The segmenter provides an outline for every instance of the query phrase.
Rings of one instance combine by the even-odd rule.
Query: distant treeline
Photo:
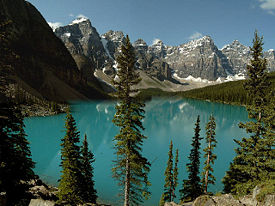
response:
[[[203,88],[195,89],[183,92],[180,92],[177,94],[183,97],[199,99],[212,101],[217,102],[227,103],[241,105],[247,105],[251,103],[252,99],[252,95],[248,93],[244,90],[243,85],[245,80],[241,80],[239,81],[235,81],[223,83],[221,84],[208,86]],[[271,72],[268,77],[271,83],[270,87],[269,89],[274,91],[275,85],[275,72]]]
[[[224,103],[240,105],[246,105],[250,104],[252,100],[251,95],[244,90],[243,85],[246,80],[238,80],[240,81],[235,81],[214,85],[209,86],[202,88],[195,89],[181,92],[170,92],[162,91],[161,89],[153,88],[148,89],[140,90],[139,97],[144,100],[151,100],[152,97],[180,97],[198,99],[203,100],[207,100],[215,102],[219,102]],[[270,90],[274,91],[275,85],[275,72],[271,72],[268,76],[271,83]]]

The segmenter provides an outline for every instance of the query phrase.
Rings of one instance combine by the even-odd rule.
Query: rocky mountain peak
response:
[[[224,53],[227,53],[231,52],[236,53],[236,51],[238,55],[243,54],[243,55],[247,55],[249,52],[249,47],[245,46],[238,41],[239,40],[235,40],[230,44],[226,45],[220,50]]]
[[[124,42],[125,37],[123,32],[121,31],[116,31],[110,30],[101,36],[103,37],[101,38],[104,38],[110,41],[115,42]]]
[[[146,42],[142,39],[140,39],[136,40],[133,44],[133,47],[137,49],[138,51],[143,52],[145,52],[143,53],[147,52],[148,48],[148,46]]]

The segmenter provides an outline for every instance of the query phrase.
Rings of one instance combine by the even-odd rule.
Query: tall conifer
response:
[[[213,115],[211,115],[209,119],[209,121],[206,126],[206,141],[207,145],[205,149],[203,151],[205,152],[204,157],[205,159],[206,157],[205,163],[204,161],[205,167],[203,168],[202,177],[202,186],[205,194],[207,194],[208,185],[211,184],[215,184],[215,178],[213,174],[213,168],[214,167],[210,166],[214,164],[214,160],[217,158],[213,151],[216,146],[217,140],[216,142],[215,133],[216,124]]]
[[[178,159],[179,161],[178,157],[179,159],[178,154],[178,149],[176,149],[176,153],[174,166],[173,171],[173,187],[172,196],[172,200],[173,202],[176,197],[176,189],[178,185]]]
[[[59,203],[64,203],[69,204],[74,206],[86,202],[83,200],[82,189],[82,185],[84,180],[81,169],[82,169],[82,165],[80,159],[80,147],[78,146],[79,142],[79,133],[76,126],[76,123],[72,115],[68,112],[66,117],[66,121],[65,125],[66,131],[64,138],[62,138],[61,149],[61,160],[62,172],[61,179],[59,183],[59,191],[58,193]]]
[[[81,158],[82,170],[83,178],[82,189],[81,187],[83,199],[86,202],[92,203],[96,203],[97,196],[96,194],[97,192],[94,187],[93,172],[93,171],[92,163],[95,161],[93,153],[90,150],[89,152],[87,138],[86,133],[84,139],[81,149]]]
[[[181,195],[181,201],[192,201],[202,194],[201,180],[200,177],[200,147],[201,143],[200,142],[203,138],[200,137],[200,116],[198,115],[194,130],[195,133],[193,137],[192,144],[191,143],[192,147],[190,154],[188,158],[189,162],[186,166],[188,174],[188,178],[187,180],[183,180],[183,187],[180,191]]]
[[[6,19],[6,17],[0,14],[0,91],[0,166],[0,192],[6,192],[8,200],[8,205],[20,204],[20,199],[24,198],[29,187],[27,181],[31,180],[34,176],[33,167],[34,169],[34,163],[31,158],[31,154],[29,144],[26,139],[26,135],[24,129],[23,117],[19,108],[10,97],[5,96],[7,86],[10,82],[9,77],[15,66],[17,57],[10,47],[9,41],[12,22]]]
[[[224,186],[224,190],[231,193],[241,195],[249,193],[254,187],[262,181],[265,181],[273,177],[274,179],[275,171],[275,154],[274,150],[275,142],[275,124],[274,126],[275,111],[274,102],[275,104],[274,90],[268,88],[270,84],[267,77],[267,64],[266,59],[263,58],[263,37],[259,37],[257,31],[254,33],[253,45],[250,49],[252,58],[249,65],[247,67],[247,73],[249,78],[244,85],[244,87],[248,94],[252,99],[252,103],[246,106],[248,112],[249,118],[256,120],[245,123],[240,123],[240,128],[244,128],[251,136],[247,138],[243,138],[241,141],[235,140],[238,145],[238,149],[235,149],[236,155],[230,166],[229,170],[223,180]]]
[[[167,202],[171,202],[173,197],[173,187],[174,183],[173,170],[173,144],[171,140],[169,148],[168,157],[167,166],[164,174],[165,176],[164,193],[164,200]]]
[[[148,191],[148,187],[150,184],[148,180],[148,174],[150,170],[150,164],[146,158],[141,154],[143,142],[147,137],[140,132],[145,129],[142,124],[142,120],[144,117],[144,103],[140,102],[134,95],[138,90],[132,88],[141,81],[139,75],[135,70],[136,58],[133,46],[131,44],[128,35],[127,35],[125,43],[121,48],[121,54],[117,57],[118,67],[117,78],[114,79],[114,84],[117,91],[116,95],[117,95],[120,101],[116,108],[116,113],[113,120],[114,124],[120,128],[119,134],[114,137],[116,154],[117,157],[113,169],[113,176],[119,181],[119,185],[123,187],[124,206],[135,205],[140,205],[144,200],[150,196],[150,192]]]

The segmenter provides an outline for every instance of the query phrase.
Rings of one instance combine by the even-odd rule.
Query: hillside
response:
[[[88,82],[83,80],[75,62],[61,40],[55,36],[52,30],[37,9],[28,2],[23,0],[0,0],[0,15],[11,21],[11,25],[8,27],[9,39],[9,45],[14,54],[18,57],[11,64],[12,69],[9,73],[7,79],[11,79],[8,89],[6,92],[9,96],[21,96],[21,101],[31,101],[39,102],[40,100],[62,102],[66,102],[72,100],[85,100],[99,98],[106,98],[106,96],[97,89],[98,82]]]

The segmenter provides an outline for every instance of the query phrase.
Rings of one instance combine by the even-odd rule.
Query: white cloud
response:
[[[76,16],[78,17],[76,18],[83,18],[88,19],[88,17],[84,16],[86,15],[80,14]]]
[[[160,39],[156,38],[153,40],[153,45],[159,43],[157,42],[162,41]]]
[[[70,13],[69,15],[70,17],[74,17],[74,14]]]
[[[200,34],[202,33],[197,32],[193,33],[190,37],[189,35],[189,40],[194,40],[202,37],[204,35]]]
[[[60,22],[47,22],[49,25],[53,30],[54,32],[56,28],[63,26],[64,25]]]
[[[262,9],[267,11],[268,13],[274,15],[275,13],[275,0],[259,0],[260,4],[260,8],[262,8]]]

